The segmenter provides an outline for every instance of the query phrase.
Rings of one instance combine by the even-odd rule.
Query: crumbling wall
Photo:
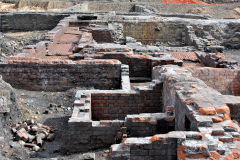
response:
[[[217,90],[223,94],[226,95],[232,95],[239,96],[240,94],[240,79],[239,70],[232,69],[218,68],[203,67],[201,68],[189,68],[190,72],[191,71],[193,76],[202,80],[209,86]]]
[[[225,68],[234,69],[238,69],[238,62],[234,60],[228,59],[226,59],[224,55],[221,53],[211,53],[201,52],[197,52],[197,55],[201,63],[203,63],[205,66],[217,68]]]
[[[85,60],[76,62],[60,60],[28,60],[22,60],[9,61],[6,63],[0,63],[0,72],[2,75],[4,80],[10,83],[13,87],[31,90],[61,91],[76,87],[93,87],[97,89],[115,89],[120,88],[121,80],[121,63],[116,60]]]

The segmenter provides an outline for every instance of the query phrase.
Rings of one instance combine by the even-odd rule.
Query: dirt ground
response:
[[[234,60],[238,62],[240,66],[240,50],[226,50],[223,52],[226,58]]]
[[[203,14],[208,14],[214,18],[240,18],[240,2],[224,4],[214,4],[209,5],[193,4],[177,4],[159,3],[161,1],[156,1],[157,3],[152,3],[146,4],[152,6],[159,10],[160,13],[182,13]],[[11,11],[16,11],[14,12],[21,11],[59,11],[62,9],[70,7],[75,4],[73,3],[68,2],[62,3],[61,1],[61,4],[56,1],[51,1],[50,0],[51,4],[47,4],[47,3],[43,1],[31,0],[33,1],[29,2],[26,0],[22,0],[17,4],[13,4],[0,2],[0,12]]]
[[[207,14],[213,17],[214,18],[227,18],[225,19],[234,18],[240,18],[240,3],[219,4],[217,5],[208,5],[190,4],[162,4],[151,5],[156,8],[157,8],[160,13],[181,13],[200,14]]]
[[[38,42],[42,40],[44,40],[44,38],[48,31],[44,30],[46,31],[42,31],[24,32],[19,32],[9,33],[11,32],[5,33],[0,34],[0,56],[3,57],[7,57],[21,51],[25,45],[34,45]]]
[[[1,12],[12,11],[42,11],[46,10],[40,7],[26,7],[28,6],[20,8],[16,8],[16,5],[15,4],[7,3],[0,2],[0,10]]]
[[[27,119],[33,119],[37,122],[47,125],[55,129],[55,140],[51,142],[45,142],[42,148],[39,152],[32,151],[29,149],[24,147],[24,148],[15,147],[11,148],[13,151],[10,158],[13,160],[24,159],[37,160],[41,159],[46,160],[52,159],[53,160],[69,160],[67,159],[76,160],[80,160],[84,158],[87,154],[95,153],[96,160],[105,160],[105,156],[104,158],[103,154],[106,149],[102,149],[86,153],[82,153],[67,155],[63,152],[60,146],[64,145],[63,136],[65,136],[66,128],[68,120],[71,115],[73,108],[73,104],[74,98],[76,91],[75,89],[69,90],[65,92],[49,92],[29,91],[18,89],[13,89],[16,94],[16,98],[19,102],[17,106],[18,110],[18,121],[23,121]],[[8,135],[9,142],[13,141],[12,133]],[[7,153],[10,151],[6,151]],[[10,131],[10,125],[9,128]]]

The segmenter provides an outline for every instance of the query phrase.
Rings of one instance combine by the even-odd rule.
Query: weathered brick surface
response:
[[[223,69],[217,68],[204,67],[200,68],[201,67],[195,68],[191,67],[189,70],[191,71],[193,76],[202,80],[209,86],[217,90],[223,94],[227,95],[232,95],[239,96],[240,94],[240,79],[239,70],[235,69],[229,69],[221,68]]]
[[[1,21],[0,30],[1,32],[18,31],[25,31],[44,30],[49,30],[56,26],[61,19],[70,15],[69,13],[50,13],[52,14],[41,12],[34,13],[32,12],[10,12],[8,13],[1,13],[0,16]]]
[[[188,159],[234,159],[239,157],[238,151],[239,143],[239,136],[240,127],[235,123],[229,119],[230,110],[226,105],[227,99],[217,91],[209,87],[202,81],[193,77],[188,70],[174,66],[166,66],[162,67],[154,67],[154,77],[162,79],[163,85],[163,94],[169,93],[163,97],[163,104],[171,105],[174,107],[175,119],[175,130],[190,130],[185,132],[180,131],[170,132],[167,134],[156,135],[152,137],[138,138],[127,138],[121,145],[113,145],[111,148],[109,159],[120,159],[118,155],[124,155],[126,159],[137,159],[141,157],[145,159],[160,159],[164,156],[164,159],[179,159],[183,160]],[[134,121],[145,121],[147,117],[142,118],[140,117]],[[217,115],[222,121],[214,121]],[[169,110],[167,107],[165,110]],[[194,131],[200,131],[198,132],[192,132]]]
[[[161,133],[167,133],[174,130],[174,117],[166,113],[168,112],[164,113],[146,113],[131,115],[127,115],[125,119],[125,125],[127,128],[127,136],[130,137],[144,137],[153,135]]]
[[[113,31],[110,30],[106,28],[107,29],[103,28],[93,28],[91,32],[92,32],[93,38],[96,42],[101,43],[113,43],[114,40],[112,34]]]
[[[121,63],[129,65],[129,69],[130,77],[151,77],[152,75],[152,69],[154,66],[170,64],[182,65],[180,64],[182,63],[178,64],[173,57],[167,57],[169,58],[161,57],[143,56],[137,55],[133,55],[133,53],[131,52],[99,52],[103,55],[102,56],[98,55],[94,57],[96,58],[105,59],[117,59],[122,62]]]
[[[239,122],[240,122],[240,97],[238,96],[226,95],[225,97],[224,95],[224,100],[228,107],[229,107],[231,115],[231,119],[236,120]]]
[[[31,90],[61,91],[63,91],[75,87],[93,87],[97,89],[115,89],[120,88],[121,80],[121,62],[114,60],[91,60],[93,61],[85,60],[76,62],[63,60],[33,60],[32,59],[28,60],[9,60],[8,63],[0,63],[0,72],[2,75],[4,80],[10,83],[13,87],[26,89]]]
[[[125,118],[127,114],[151,113],[153,113],[162,112],[161,94],[162,96],[161,90],[162,86],[160,82],[152,89],[148,88],[144,88],[140,89],[136,92],[130,93],[92,93],[92,113],[93,119],[97,120],[106,119],[104,120],[117,119],[123,119]]]
[[[123,123],[122,121],[117,120],[115,121],[101,121],[81,122],[69,122],[68,125],[68,129],[66,135],[65,144],[64,148],[69,152],[80,152],[78,151],[85,152],[93,149],[104,148],[109,147],[111,144],[116,143],[117,137],[116,138],[117,132],[121,130],[120,129]]]
[[[238,69],[238,62],[234,60],[225,59],[227,58],[221,53],[209,53],[201,52],[197,52],[197,55],[201,62],[202,63],[206,66],[210,67],[219,68],[225,68],[234,69]]]

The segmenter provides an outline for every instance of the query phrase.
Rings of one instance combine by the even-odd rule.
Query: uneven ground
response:
[[[55,1],[51,1],[49,2],[45,1],[31,0],[33,1],[23,0],[19,0],[18,3],[15,4],[9,3],[0,2],[0,12],[5,12],[12,11],[16,12],[21,11],[19,12],[26,11],[42,11],[40,12],[47,11],[59,11],[62,9],[70,7],[74,5],[75,3],[70,2],[66,2],[62,1],[63,2]]]
[[[208,14],[215,18],[240,18],[240,3],[232,3],[234,4],[228,3],[230,4],[207,5],[189,4],[163,4],[151,5],[154,7],[158,9],[160,13],[183,13],[202,14]]]
[[[39,152],[30,151],[28,148],[23,148],[16,146],[12,148],[13,152],[11,158],[12,160],[19,159],[31,159],[35,160],[42,159],[48,160],[49,159],[65,160],[69,159],[74,160],[80,160],[84,157],[88,156],[88,153],[82,154],[62,155],[60,146],[62,145],[62,138],[66,129],[68,119],[72,112],[75,93],[74,89],[64,92],[46,92],[28,91],[19,89],[15,89],[16,97],[19,101],[18,108],[18,121],[22,121],[28,119],[33,119],[39,123],[42,123],[46,125],[50,126],[55,129],[55,140],[52,142],[46,142],[42,148],[43,149]],[[103,157],[104,149],[101,150],[95,151],[94,152],[97,160],[103,160],[106,158]],[[10,133],[8,139],[11,141],[13,137]],[[6,154],[10,151],[6,150]]]
[[[4,57],[9,56],[22,50],[24,46],[29,45],[34,45],[38,42],[44,39],[45,35],[48,31],[34,31],[32,32],[24,32],[6,33],[0,33],[0,56]]]
[[[240,50],[226,50],[225,49],[224,54],[227,58],[232,59],[238,61],[239,65],[240,63]]]
[[[26,6],[21,8],[18,8],[14,5],[16,4],[6,3],[0,2],[0,11],[5,11],[3,12],[8,11],[44,11],[44,9],[40,7],[30,7]]]

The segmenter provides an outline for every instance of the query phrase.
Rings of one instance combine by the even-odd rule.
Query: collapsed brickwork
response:
[[[179,159],[240,159],[240,128],[236,121],[240,122],[239,74],[238,62],[227,59],[220,52],[224,51],[224,47],[239,48],[236,37],[231,34],[236,31],[240,20],[219,20],[204,16],[199,19],[193,15],[159,15],[156,10],[150,7],[135,6],[135,10],[145,14],[126,14],[113,12],[93,14],[79,14],[64,18],[50,31],[44,40],[35,45],[27,46],[23,51],[1,61],[0,66],[0,73],[4,80],[16,88],[41,91],[64,91],[77,87],[72,114],[68,120],[64,135],[62,149],[67,153],[84,152],[101,148],[110,148],[109,152],[105,155],[107,159],[117,160],[166,159],[172,160]],[[145,82],[139,86],[133,82]],[[235,43],[228,44],[234,40]]]

